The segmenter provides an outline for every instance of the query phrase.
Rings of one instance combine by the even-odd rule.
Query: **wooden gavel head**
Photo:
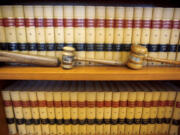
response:
[[[134,69],[141,69],[143,66],[143,61],[146,56],[148,52],[147,48],[140,45],[132,45],[131,48],[131,50],[129,58],[126,64],[129,68]]]

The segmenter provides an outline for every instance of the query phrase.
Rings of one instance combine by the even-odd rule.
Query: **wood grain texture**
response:
[[[132,70],[125,67],[116,67],[108,66],[110,67],[105,66],[107,67],[76,67],[70,70],[65,70],[60,67],[54,67],[51,68],[47,67],[1,67],[0,70],[0,80],[180,80],[180,68],[176,67],[145,67],[141,70]]]

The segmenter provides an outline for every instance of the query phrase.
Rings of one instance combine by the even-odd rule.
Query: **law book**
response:
[[[54,34],[53,15],[53,6],[43,6],[44,24],[45,39],[46,49],[47,49],[46,56],[53,56],[57,55],[55,53]]]
[[[36,37],[36,33],[35,22],[34,17],[35,19],[34,13],[35,15],[34,11],[34,7],[32,6],[24,6],[24,14],[25,24],[26,38],[26,42],[29,54],[33,54],[37,55],[37,50]]]
[[[86,135],[86,124],[79,124],[78,129],[78,133],[82,135]]]
[[[103,135],[104,125],[105,124],[96,124],[95,127],[96,125],[95,135]]]
[[[4,105],[5,112],[7,124],[8,126],[8,133],[11,135],[15,135],[17,132],[16,126],[14,113],[13,110],[13,106],[10,94],[10,90],[13,88],[10,86],[8,87],[4,90],[1,92],[2,97]]]
[[[85,83],[83,82],[78,82],[78,92],[77,96],[78,106],[78,116],[79,124],[85,124],[86,118],[87,118],[86,113],[86,107],[87,109],[86,104],[86,96],[85,87]]]
[[[86,55],[86,59],[95,59],[95,6],[86,6],[85,9],[85,43]],[[90,62],[86,62],[87,65],[94,65],[94,63]]]
[[[160,39],[159,44],[160,42],[159,49],[158,58],[167,59],[168,55],[168,51],[170,50],[168,50],[170,42],[171,33],[172,25],[172,21],[174,12],[174,8],[164,8],[163,11],[162,18],[161,31],[160,35]],[[162,66],[166,64],[163,63],[157,63]]]
[[[46,56],[46,52],[47,48],[46,50],[45,39],[45,34],[44,21],[44,17],[43,6],[39,6],[41,5],[37,6],[34,6],[34,13],[35,21],[36,37],[36,41],[37,45],[38,55]]]
[[[180,13],[180,8],[174,8],[174,13],[172,21],[172,26],[170,40],[168,54],[168,59],[172,60],[176,60],[176,53],[178,49],[178,44],[180,32],[179,30],[180,26],[179,28],[180,24],[180,16],[179,11]]]
[[[37,94],[36,90],[37,92],[39,85],[38,87],[39,83],[31,82],[34,83],[33,87],[29,88],[28,94],[30,103],[31,109],[32,118],[34,126],[34,133],[38,135],[41,135],[42,131],[41,133],[41,127],[40,116],[38,103]]]
[[[132,44],[140,44],[142,29],[142,25],[143,11],[144,11],[143,7],[135,7],[134,10],[133,20],[133,24],[132,39]]]
[[[111,133],[111,124],[103,124],[103,135],[110,135]]]
[[[95,26],[95,44],[96,42],[95,47],[95,59],[100,60],[104,60],[104,50],[105,34],[105,27],[104,29],[105,25],[105,7],[103,6],[96,6],[95,9],[95,21],[96,19]]]
[[[151,7],[144,7],[143,12],[142,20],[141,33],[140,43],[141,45],[146,47],[148,50],[148,46],[150,42],[151,26],[152,14],[153,8]],[[144,60],[144,65],[147,65],[147,60]]]
[[[76,53],[76,57],[80,58],[85,59],[86,55],[85,50],[85,6],[74,6],[74,46],[76,50],[75,55]],[[85,65],[85,62],[81,61],[76,61],[76,63],[74,64],[79,65]]]
[[[125,7],[115,7],[115,11],[114,24],[114,37],[112,51],[113,49],[113,60],[120,62],[121,62],[122,52],[123,43],[124,29],[124,25],[125,11]]]
[[[148,46],[148,53],[149,51],[148,55],[151,57],[153,57],[157,58],[158,56],[159,47],[160,41],[161,25],[161,21],[163,13],[163,8],[159,7],[154,7],[156,8],[153,8],[152,20],[151,24],[152,22],[151,26],[152,25],[151,27],[150,42]],[[150,66],[158,64],[157,63],[150,61],[148,61],[148,65]]]
[[[72,124],[71,127],[71,131],[72,129],[71,133],[74,135],[78,135],[79,133],[79,124]]]
[[[63,6],[53,6],[53,12],[54,10],[53,15],[54,31],[54,40],[55,44],[56,56],[57,57],[61,59],[62,53],[62,49],[64,45],[64,26],[63,22],[64,24],[63,17]]]
[[[93,88],[94,83],[90,82],[86,82],[86,87],[85,85],[86,91],[86,103],[87,107],[86,109],[87,123],[89,124],[93,124],[95,123],[96,109],[96,91],[94,91],[94,86]]]
[[[22,108],[24,120],[26,129],[26,133],[29,134],[34,134],[34,124],[32,120],[32,115],[31,111],[30,102],[28,94],[28,90],[30,86],[31,88],[30,84],[32,85],[29,81],[29,84],[25,83],[27,82],[22,82],[24,88],[21,88],[19,91],[20,99],[22,104]]]
[[[73,6],[63,6],[63,17],[64,23],[63,21],[64,25],[64,40],[65,46],[73,46],[74,42],[74,33],[73,20],[74,16],[72,15],[74,14],[73,10]]]
[[[111,131],[110,131],[112,135],[117,135],[118,133],[118,124],[111,124],[110,127],[111,125],[110,129],[111,127]]]
[[[53,87],[55,84],[55,82],[51,82],[53,81],[49,82],[48,81],[48,85],[45,89],[45,98],[47,106],[47,113],[49,125],[49,134],[57,134],[56,126],[56,122],[55,118],[56,118],[55,114],[55,110],[54,103],[53,93],[52,90],[53,92]]]
[[[180,61],[180,39],[177,45],[176,60],[176,61]]]
[[[18,130],[18,134],[23,135],[24,135],[28,132],[26,132],[26,128],[24,119],[23,112],[22,102],[20,98],[20,94],[19,89],[21,89],[22,88],[22,84],[19,82],[18,82],[12,86],[15,88],[12,88],[12,90],[10,92],[11,99],[13,104],[13,110],[15,115],[17,130]]]
[[[180,113],[180,93],[178,89],[177,92],[175,104],[173,113],[172,120],[169,132],[169,135],[178,135],[179,133],[179,127]]]
[[[94,124],[88,124],[87,123],[86,128],[87,132],[86,130],[87,135],[94,135],[96,132],[96,125]]]
[[[2,6],[2,12],[3,22],[5,34],[6,45],[3,47],[5,47],[4,50],[13,51],[18,51],[17,44],[16,34],[15,21],[13,9],[13,6]]]
[[[48,116],[47,107],[47,103],[44,89],[47,87],[47,82],[39,82],[38,86],[39,85],[40,87],[40,85],[42,86],[37,89],[37,95],[39,110],[41,126],[42,134],[49,134],[49,127]]]
[[[96,120],[96,123],[101,124],[103,123],[104,113],[104,104],[105,94],[103,90],[102,85],[101,86],[100,82],[95,82],[95,84],[94,88],[96,91],[96,118],[95,116]]]
[[[64,134],[67,135],[71,135],[72,131],[71,130],[72,125],[70,124],[64,124]]]
[[[105,35],[104,50],[104,59],[107,60],[112,60],[113,56],[112,47],[114,39],[114,23],[115,11],[115,7],[106,7],[105,12]]]
[[[134,8],[132,7],[125,7],[125,16],[124,20],[125,18],[124,27],[123,40],[122,55],[121,60],[123,65],[127,62],[129,55],[129,53],[132,41],[132,32],[133,20]]]
[[[23,6],[19,5],[15,6],[13,6],[14,17],[15,19],[16,35],[17,43],[18,50],[22,53],[28,53],[28,47],[26,43],[27,42],[26,37],[25,23],[24,18],[24,11]]]
[[[3,22],[2,9],[0,11],[0,36],[1,34],[0,39],[0,50],[7,50],[7,46],[5,42],[6,42],[5,35],[5,30]]]

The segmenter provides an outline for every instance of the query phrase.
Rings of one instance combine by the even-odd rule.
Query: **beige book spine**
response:
[[[87,133],[86,131],[87,135],[95,135],[96,131],[96,125],[94,124],[91,125],[89,124],[86,125]]]
[[[114,47],[112,48],[116,50],[113,50],[113,60],[120,62],[121,62],[122,52],[122,46],[124,34],[124,25],[125,11],[125,7],[115,7],[115,15],[114,30],[114,38],[113,45]]]
[[[132,32],[133,20],[134,8],[132,7],[126,7],[125,10],[125,16],[124,20],[125,18],[125,23],[124,32],[123,41],[124,47],[123,47],[121,60],[123,65],[127,62],[129,54],[130,48],[132,41]]]
[[[79,134],[82,135],[86,135],[87,131],[86,133],[87,130],[86,129],[86,124],[80,124],[78,127]]]
[[[96,130],[95,135],[103,135],[104,125],[105,124],[96,124],[95,127],[96,125]]]
[[[70,124],[66,124],[68,125],[64,124],[64,134],[67,135],[71,135],[71,129],[72,125]]]
[[[177,46],[178,50],[177,48],[176,57],[176,61],[180,61],[180,39],[179,42]]]
[[[13,7],[11,6],[2,6],[2,17],[4,18],[3,22],[5,27],[4,26],[5,34],[5,39],[8,44],[7,48],[8,48],[9,51],[18,51],[17,46],[16,32],[15,23],[14,15],[13,11]]]
[[[44,24],[45,38],[46,48],[47,50],[46,55],[49,56],[55,56],[55,51],[54,36],[53,17],[53,6],[43,6]]]
[[[78,92],[74,91],[71,91],[70,95],[71,109],[71,119],[73,123],[77,123],[78,115],[78,101],[77,103],[78,99],[77,100],[78,96]],[[72,88],[75,89],[75,86]]]
[[[85,30],[85,36],[86,48],[85,46],[86,50],[86,59],[95,59],[95,44],[94,46],[95,42],[95,6],[86,6],[85,9],[85,17],[86,21],[85,24],[86,22],[85,27],[86,27]],[[90,62],[85,63],[88,65],[94,65],[94,63]]]
[[[24,11],[23,6],[22,6],[16,5],[18,6],[13,6],[14,15],[15,19],[16,32],[16,36],[18,45],[17,46],[19,51],[23,53],[28,53],[28,47],[26,43],[27,43],[26,36],[25,22],[24,19]]]
[[[0,36],[1,34],[0,39],[0,48],[4,50],[7,50],[7,47],[5,43],[6,42],[5,35],[5,30],[3,22],[2,9],[2,8],[1,6],[0,13]]]
[[[56,52],[56,57],[60,58],[61,60],[62,54],[62,49],[64,45],[64,33],[63,18],[63,6],[54,6],[53,9],[54,12],[53,13],[54,17],[53,15],[54,19],[54,40],[56,44],[55,46]]]
[[[160,35],[161,31],[160,29],[161,25],[161,21],[163,13],[163,8],[157,7],[155,8],[153,8],[152,22],[152,26],[151,30],[150,39],[149,51],[148,55],[151,57],[153,57],[157,58],[158,56],[158,46],[160,42]],[[156,65],[157,65],[157,63],[149,61],[148,60],[148,64],[149,66]]]
[[[104,127],[103,131],[103,135],[110,135],[111,133],[111,124],[104,124],[104,125],[103,129]]]
[[[77,124],[72,124],[71,127],[71,131],[72,129],[71,133],[74,135],[78,135],[79,133],[79,125]]]
[[[38,55],[41,55],[46,56],[46,52],[45,41],[45,34],[44,21],[44,17],[43,6],[34,6],[34,15],[35,19],[36,33],[36,40],[38,51]]]
[[[4,106],[6,118],[7,119],[11,120],[12,118],[13,122],[12,123],[8,123],[8,133],[11,135],[13,135],[17,133],[15,121],[13,109],[12,103],[10,95],[10,92],[8,91],[2,91],[1,94],[2,94],[2,98],[4,102]]]
[[[76,57],[80,58],[85,59],[86,54],[85,51],[85,6],[74,6],[74,21],[75,19],[74,24],[74,41],[76,50],[75,55],[76,53]],[[85,62],[81,61],[77,61],[76,64],[77,65],[85,65]]]
[[[104,53],[104,59],[107,60],[111,60],[113,59],[112,44],[113,46],[114,36],[114,23],[115,11],[115,7],[106,7],[105,12],[105,20],[106,18],[105,25],[105,43],[104,50],[105,48]]]
[[[34,16],[35,18],[34,13],[34,7],[32,6],[24,6],[24,10],[25,24],[26,28],[25,26],[26,32],[26,38],[29,49],[29,54],[33,54],[37,55],[37,51],[36,40],[36,32],[35,25]]]
[[[97,6],[95,10],[95,16],[96,14],[95,18],[97,21],[96,20],[95,36],[95,42],[96,44],[95,49],[96,47],[95,54],[95,59],[102,60],[104,60],[104,50],[105,34],[105,27],[104,29],[105,23],[105,7],[101,6]]]
[[[112,125],[114,124],[109,125],[111,126],[111,135],[117,135],[118,133],[118,124]]]

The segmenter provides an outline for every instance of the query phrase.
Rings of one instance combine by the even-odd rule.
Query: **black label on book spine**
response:
[[[49,124],[55,124],[56,122],[56,120],[54,119],[49,119]]]
[[[40,124],[40,119],[33,119],[33,124],[37,125]]]
[[[172,124],[175,125],[180,125],[180,120],[177,120],[173,119]]]
[[[6,43],[0,43],[0,50],[8,50],[8,44]]]
[[[168,51],[171,52],[176,52],[177,50],[177,45],[171,45],[173,44],[169,45],[168,46]]]
[[[141,124],[141,121],[143,120],[139,119],[134,119],[134,123],[137,124]]]
[[[46,44],[47,48],[47,51],[55,51],[55,47],[54,43],[48,43]]]
[[[158,52],[158,45],[154,45],[150,44],[148,46],[148,51],[151,52]]]
[[[95,119],[87,119],[87,124],[95,124]]]
[[[159,52],[167,52],[168,50],[168,45],[166,44],[161,44],[157,47],[160,47],[158,48]]]
[[[25,123],[26,125],[30,125],[33,124],[33,119],[25,119]]]
[[[103,123],[103,119],[96,119],[96,123],[98,124],[102,124]]]
[[[142,124],[148,124],[149,123],[149,119],[142,119]]]
[[[106,124],[110,124],[111,122],[111,120],[109,119],[104,119],[104,123]]]
[[[104,44],[104,51],[112,51],[112,44]]]
[[[149,120],[150,124],[154,124],[157,123],[157,119],[155,118],[153,119],[151,119]]]
[[[16,124],[20,125],[25,123],[25,120],[23,119],[16,119]]]
[[[177,51],[180,52],[180,45],[178,45],[178,47]]]
[[[78,121],[80,125],[82,125],[87,123],[85,118],[84,120],[80,120]]]
[[[41,119],[41,124],[48,124],[48,122],[49,124],[48,119]]]
[[[71,122],[72,121],[68,119],[64,119],[64,124],[70,124]]]
[[[61,125],[59,124],[63,124],[63,120],[61,119],[56,119],[56,124]]]
[[[95,46],[94,44],[86,44],[85,47],[86,51],[94,51],[95,49],[94,45]]]
[[[28,48],[26,43],[17,43],[18,49],[20,51],[28,51]]]
[[[148,44],[139,44],[142,46],[148,48]]]
[[[76,48],[76,51],[85,51],[85,44],[83,43],[78,43],[74,44],[74,46],[75,50]]]
[[[171,118],[165,118],[164,121],[165,123],[169,124],[171,122]]]
[[[77,119],[73,119],[71,120],[72,124],[78,124],[78,120]]]
[[[37,51],[37,44],[35,43],[28,43],[27,45],[29,49],[29,51]]]
[[[113,124],[117,124],[118,123],[118,119],[112,119],[111,122]]]
[[[122,51],[122,44],[113,44],[112,47],[112,51],[113,51],[117,52]]]
[[[17,44],[15,43],[8,43],[8,50],[11,51],[15,51],[19,48],[17,48]]]
[[[131,44],[122,44],[122,51],[129,52],[131,49]]]
[[[134,123],[134,119],[126,119],[126,123],[129,124],[133,124]]]
[[[104,51],[104,44],[95,44],[95,51]]]
[[[56,43],[55,46],[56,51],[63,51],[64,43]]]
[[[158,117],[157,122],[159,124],[165,123],[164,122],[164,118],[159,119]]]
[[[13,118],[6,118],[6,120],[8,124],[12,124],[15,123],[15,119]]]
[[[43,43],[38,43],[37,46],[38,51],[46,51],[46,45]]]
[[[120,122],[117,123],[121,124],[125,124],[125,122],[126,124],[125,119],[121,119],[117,120]]]
[[[73,43],[65,43],[65,46],[75,47],[73,45]]]

